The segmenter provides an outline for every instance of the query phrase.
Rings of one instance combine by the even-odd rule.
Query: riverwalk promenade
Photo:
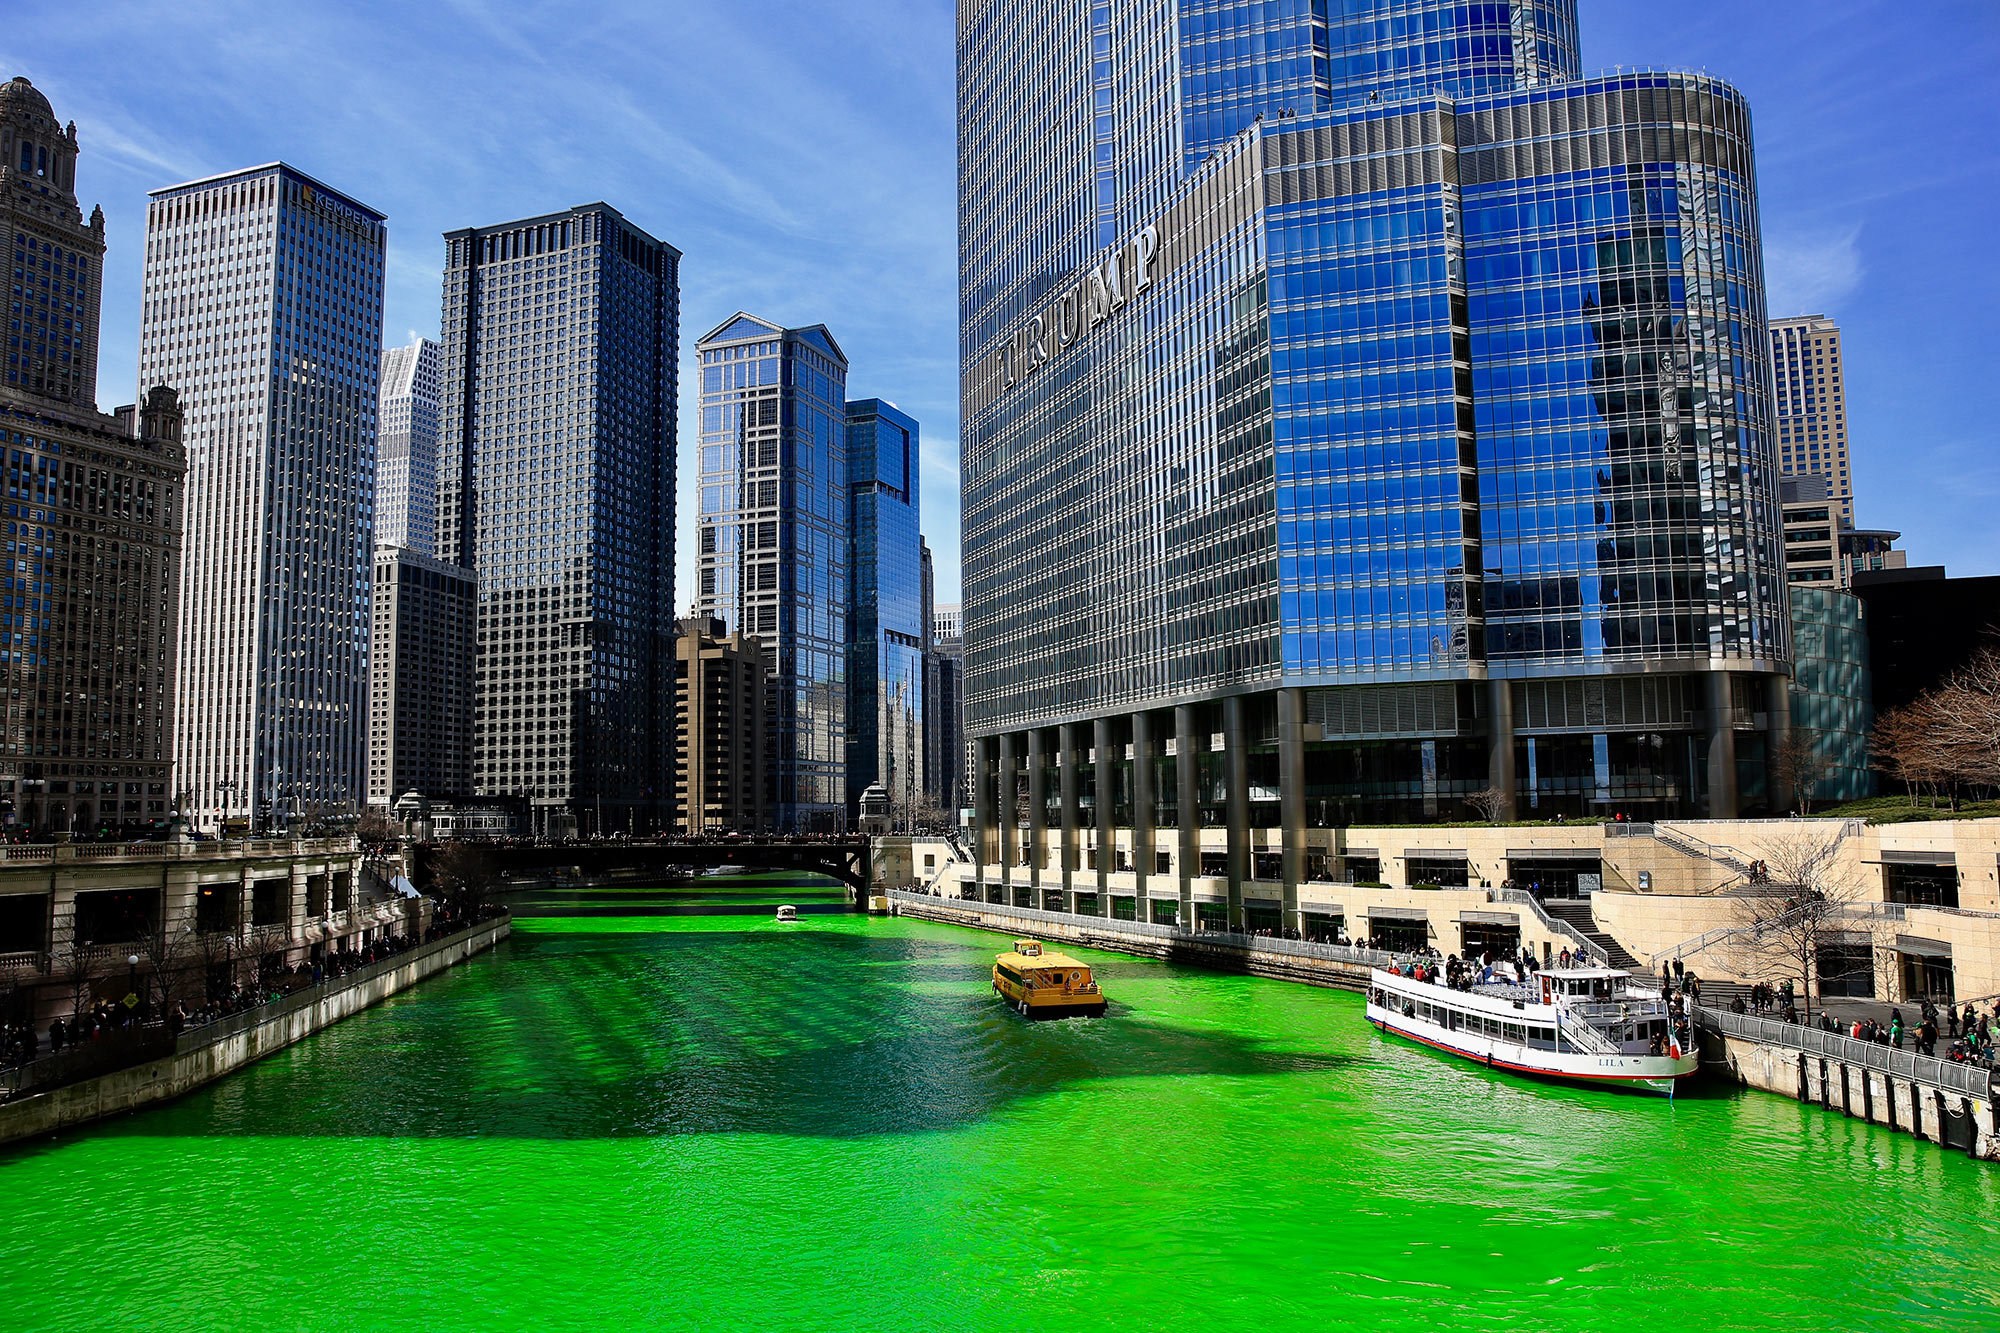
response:
[[[98,1119],[174,1099],[225,1076],[493,947],[511,932],[511,919],[503,915],[475,924],[261,1005],[172,1036],[160,1025],[111,1033],[105,1040],[115,1069],[34,1090],[0,1105],[0,1144],[49,1135]],[[87,1060],[98,1053],[87,1047],[74,1051],[74,1058]]]
[[[1703,1064],[1709,1075],[1860,1118],[1984,1160],[2000,1161],[2000,1080],[1986,1067],[1956,1063],[1792,1024],[1695,1005],[1694,1014],[1701,1036]],[[1045,939],[1235,972],[1353,990],[1364,989],[1370,969],[1395,961],[1383,951],[1222,931],[1191,931],[1175,926],[1070,914],[892,890],[888,895],[897,913],[1004,933],[1030,933]]]

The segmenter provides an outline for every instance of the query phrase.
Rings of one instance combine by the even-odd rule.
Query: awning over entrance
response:
[[[1573,860],[1595,862],[1601,860],[1602,854],[1598,849],[1578,847],[1574,848],[1557,847],[1534,849],[1509,849],[1506,854],[1508,861],[1552,861]]]
[[[1423,908],[1372,906],[1366,909],[1366,915],[1373,920],[1402,921],[1428,923],[1428,915]]]
[[[1474,910],[1467,910],[1460,913],[1458,919],[1463,923],[1489,924],[1518,927],[1519,918],[1517,913],[1509,912]]]
[[[1952,957],[1951,945],[1947,942],[1933,940],[1920,937],[1898,934],[1897,939],[1897,947],[1900,952],[1921,957],[1947,959]]]
[[[1895,864],[1941,866],[1955,866],[1955,852],[1949,851],[1882,849],[1878,858],[1866,863],[1873,864]]]
[[[1349,847],[1339,854],[1348,858],[1363,859],[1379,859],[1379,852],[1376,848]]]
[[[1337,903],[1326,903],[1314,901],[1301,901],[1300,908],[1301,912],[1323,915],[1344,915],[1344,909],[1342,905]]]
[[[1423,849],[1413,848],[1404,850],[1402,855],[1405,860],[1417,859],[1432,860],[1457,860],[1462,861],[1467,859],[1467,852],[1463,849]]]

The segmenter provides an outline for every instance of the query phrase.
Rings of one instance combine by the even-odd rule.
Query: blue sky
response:
[[[99,3],[79,22],[76,4],[12,0],[0,32],[0,76],[27,75],[80,130],[80,196],[105,208],[109,232],[100,395],[105,406],[132,400],[144,194],[159,186],[280,157],[389,214],[391,233],[385,339],[437,331],[441,232],[602,199],[683,252],[683,346],[739,308],[790,323],[827,322],[851,358],[850,394],[891,398],[923,423],[925,528],[938,555],[941,601],[957,591],[955,243],[951,0],[548,6],[460,0],[437,3]],[[2000,164],[1987,124],[2000,76],[2000,5],[1991,0],[1933,0],[1917,5],[1861,0],[1582,0],[1586,65],[1661,64],[1705,68],[1742,86],[1754,106],[1772,314],[1824,312],[1845,326],[1858,521],[1902,529],[1914,562],[1945,562],[1954,574],[2000,574],[2000,457],[1985,395],[1998,280],[1991,258]]]

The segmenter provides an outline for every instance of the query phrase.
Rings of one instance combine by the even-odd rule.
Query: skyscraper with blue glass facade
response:
[[[847,792],[852,820],[864,790],[880,783],[899,815],[922,801],[927,789],[925,724],[927,616],[925,592],[926,553],[920,528],[919,423],[891,403],[873,398],[848,402],[846,409],[851,607],[849,614]]]
[[[1496,787],[1504,815],[1729,815],[1775,803],[1762,760],[1782,723],[1788,653],[1750,112],[1739,93],[1704,74],[1582,72],[1574,0],[1036,0],[958,4],[965,631],[982,883],[1021,902],[1145,913],[1293,924],[1302,877],[1337,873],[1347,822],[1467,818],[1470,797]]]
[[[650,832],[673,825],[674,648],[671,640],[680,254],[600,202],[548,215],[447,233],[441,332],[438,540],[441,559],[478,573],[472,779],[476,794],[521,799],[540,834]]]
[[[780,831],[825,831],[843,827],[847,810],[847,630],[849,583],[849,504],[845,356],[824,325],[791,329],[739,312],[697,342],[701,378],[697,614],[723,621],[731,630],[757,637],[766,655],[767,757],[772,818]]]

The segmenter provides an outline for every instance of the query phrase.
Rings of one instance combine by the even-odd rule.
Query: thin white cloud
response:
[[[1769,311],[1773,317],[1810,313],[1836,313],[1845,300],[1858,289],[1865,273],[1858,224],[1844,228],[1814,231],[1801,229],[1766,238],[1765,251]]]

